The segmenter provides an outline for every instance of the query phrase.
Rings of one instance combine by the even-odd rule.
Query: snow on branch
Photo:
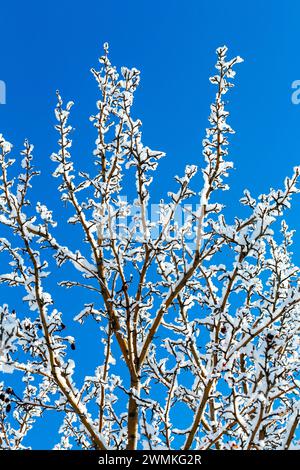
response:
[[[0,310],[0,366],[5,382],[0,384],[0,448],[5,449],[27,449],[32,427],[39,428],[39,418],[44,412],[61,414],[61,424],[53,440],[54,449],[254,449],[299,449],[299,350],[300,276],[292,255],[293,233],[283,219],[284,211],[291,207],[292,197],[298,193],[299,166],[281,186],[255,198],[246,189],[240,201],[246,215],[227,222],[221,191],[229,190],[228,177],[233,165],[229,157],[229,144],[233,134],[224,97],[234,85],[235,69],[242,58],[228,59],[226,46],[217,49],[216,73],[209,79],[216,90],[202,147],[204,161],[186,166],[162,199],[154,203],[152,189],[156,171],[164,152],[153,150],[144,143],[141,121],[133,115],[134,95],[140,81],[140,71],[123,67],[119,71],[111,62],[106,43],[99,67],[91,70],[100,91],[95,111],[90,120],[96,134],[89,172],[75,165],[72,143],[72,101],[65,103],[58,91],[55,115],[58,144],[51,156],[53,172],[62,203],[60,212],[51,200],[34,202],[34,180],[39,174],[33,164],[33,147],[26,139],[20,158],[5,137],[0,134],[0,283],[4,298]],[[15,388],[10,383],[13,371],[23,378]],[[70,311],[70,294],[75,302],[77,311]],[[200,167],[203,180],[200,186],[196,176]],[[15,289],[12,297],[7,289]]]

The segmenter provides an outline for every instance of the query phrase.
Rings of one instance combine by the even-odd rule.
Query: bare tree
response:
[[[11,145],[0,135],[1,183],[0,187],[1,267],[6,264],[9,272],[0,275],[0,281],[14,288],[17,296],[24,289],[24,307],[16,312],[4,304],[0,309],[0,370],[6,373],[20,371],[24,376],[18,387],[11,388],[8,375],[0,390],[0,445],[2,449],[21,449],[27,446],[22,442],[44,412],[60,411],[62,419],[60,437],[53,436],[54,449],[80,448],[85,449],[288,449],[298,447],[296,433],[299,421],[299,333],[300,293],[299,270],[293,263],[290,250],[293,235],[281,217],[297,190],[299,167],[285,180],[283,190],[272,190],[255,200],[247,190],[241,200],[246,218],[237,217],[230,223],[226,221],[224,206],[217,201],[222,191],[228,189],[226,179],[233,164],[227,158],[228,137],[233,131],[228,123],[223,97],[233,85],[234,67],[241,59],[226,60],[227,47],[217,49],[217,73],[210,80],[217,90],[203,144],[203,186],[200,191],[193,179],[197,172],[197,166],[187,166],[183,177],[176,177],[178,189],[157,205],[150,204],[150,186],[162,152],[152,150],[142,143],[141,123],[131,115],[134,93],[139,83],[139,70],[122,67],[120,74],[111,64],[106,43],[100,71],[91,69],[101,92],[96,114],[91,117],[97,135],[94,153],[95,170],[92,175],[75,171],[70,151],[72,128],[68,122],[72,101],[65,106],[59,94],[55,111],[59,150],[50,157],[57,167],[53,174],[59,181],[61,199],[72,215],[66,222],[80,226],[82,237],[74,227],[75,251],[64,240],[64,221],[54,222],[52,212],[43,204],[31,204],[29,194],[36,172],[32,162],[33,146],[26,140],[22,153],[21,172],[16,179]],[[91,299],[74,319],[81,323],[92,318],[103,345],[95,373],[80,382],[74,379],[75,364],[72,355],[79,340],[65,334],[72,325],[58,309],[57,289],[71,288]],[[58,279],[63,263],[71,263],[77,275],[59,285],[52,295],[48,291],[48,278]],[[84,371],[86,358],[82,352],[80,370]]]

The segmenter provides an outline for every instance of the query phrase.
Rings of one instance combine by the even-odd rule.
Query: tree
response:
[[[60,412],[62,421],[55,449],[81,448],[86,449],[172,449],[288,449],[297,447],[297,429],[299,421],[299,313],[300,291],[299,270],[293,263],[290,249],[293,233],[282,218],[283,211],[290,206],[291,196],[298,192],[299,167],[285,180],[283,190],[272,190],[255,200],[246,189],[241,202],[248,216],[227,223],[224,206],[217,201],[222,191],[229,189],[226,180],[233,163],[228,160],[228,136],[234,132],[228,123],[223,97],[233,85],[234,68],[242,58],[226,59],[227,47],[217,49],[217,73],[210,80],[217,90],[203,144],[203,185],[196,211],[191,204],[199,198],[192,188],[197,166],[187,166],[183,177],[176,177],[178,191],[168,193],[168,201],[155,206],[157,213],[150,215],[150,189],[153,173],[164,154],[146,147],[142,141],[141,122],[131,116],[134,93],[139,83],[139,70],[122,67],[120,75],[111,64],[106,43],[100,71],[91,69],[101,93],[96,114],[91,117],[97,135],[94,155],[95,169],[93,175],[75,171],[70,151],[72,128],[68,122],[72,101],[65,106],[59,94],[55,113],[59,150],[50,157],[57,167],[53,174],[60,182],[61,201],[73,212],[67,223],[78,225],[83,235],[74,229],[76,250],[63,244],[63,221],[57,228],[51,211],[42,203],[31,204],[28,194],[37,173],[32,162],[33,146],[26,140],[22,153],[21,172],[15,182],[11,143],[0,137],[1,186],[0,191],[1,257],[10,272],[1,274],[0,281],[15,289],[16,295],[25,290],[24,307],[16,311],[5,304],[0,309],[0,367],[8,376],[0,391],[0,424],[1,448],[21,449],[28,446],[22,442],[43,413]],[[82,324],[92,318],[103,345],[95,373],[78,382],[74,377],[75,365],[72,355],[79,342],[66,333],[71,323],[60,311],[55,296],[59,288],[72,288],[91,299],[74,319]],[[71,263],[77,276],[62,282],[52,295],[46,289],[49,278],[57,279],[64,263]],[[12,388],[8,374],[14,371],[22,374],[19,386]],[[135,192],[131,202],[124,198],[123,187]],[[185,416],[183,426],[179,416]]]

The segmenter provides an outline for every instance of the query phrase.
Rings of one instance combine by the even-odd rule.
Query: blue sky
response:
[[[75,137],[77,153],[81,154],[94,136],[87,118],[95,109],[97,90],[89,71],[90,67],[96,65],[104,41],[109,41],[112,61],[118,65],[137,66],[142,72],[142,82],[136,96],[135,114],[143,120],[144,139],[150,146],[166,151],[168,157],[160,165],[161,173],[171,178],[173,173],[182,172],[185,163],[197,163],[201,161],[201,145],[213,90],[208,81],[208,76],[212,73],[216,46],[227,44],[231,54],[244,56],[245,62],[238,70],[237,87],[230,96],[231,123],[238,133],[232,141],[232,156],[238,169],[232,179],[233,192],[239,197],[244,186],[259,192],[280,184],[283,175],[289,173],[292,166],[299,163],[297,143],[300,107],[291,104],[291,83],[300,77],[299,34],[297,19],[300,8],[296,1],[270,3],[255,0],[247,4],[236,1],[144,1],[127,0],[76,2],[54,0],[43,4],[36,2],[6,2],[1,5],[2,30],[0,79],[7,83],[7,104],[0,106],[0,130],[19,147],[24,137],[28,137],[36,146],[36,162],[41,169],[48,171],[48,156],[53,150],[57,137],[53,131],[53,108],[56,100],[55,91],[58,87],[65,99],[75,99],[73,122],[78,131]]]
[[[7,104],[0,106],[0,131],[19,150],[26,136],[35,146],[35,163],[44,173],[36,184],[37,197],[43,202],[52,197],[58,212],[58,203],[53,194],[56,182],[52,183],[49,175],[53,169],[48,157],[56,148],[57,136],[53,128],[54,120],[55,90],[59,89],[64,99],[76,101],[71,122],[77,130],[74,139],[74,155],[80,166],[89,157],[95,137],[88,118],[95,110],[97,88],[89,71],[91,67],[97,65],[97,58],[102,52],[102,45],[106,40],[110,43],[111,60],[117,65],[135,66],[142,71],[141,84],[136,95],[134,115],[143,121],[144,142],[152,148],[165,151],[168,155],[161,162],[153,193],[159,198],[174,174],[182,173],[186,163],[202,164],[201,144],[214,91],[208,80],[213,71],[216,47],[227,44],[230,55],[241,55],[246,61],[237,68],[236,88],[228,96],[231,115],[230,123],[237,133],[231,140],[231,155],[236,168],[230,179],[232,191],[224,197],[234,213],[245,186],[255,195],[281,185],[284,177],[291,174],[292,167],[300,163],[299,133],[300,107],[291,103],[292,81],[300,79],[299,24],[300,3],[295,0],[270,2],[254,0],[247,2],[232,0],[223,1],[181,0],[127,0],[74,2],[54,0],[50,2],[2,2],[0,80],[5,81],[7,89]],[[298,196],[288,220],[299,232],[296,238],[295,257],[299,259],[300,230]],[[0,290],[0,303],[9,302],[12,292]],[[40,437],[35,435],[35,446],[41,445]],[[42,442],[48,442],[44,433]]]

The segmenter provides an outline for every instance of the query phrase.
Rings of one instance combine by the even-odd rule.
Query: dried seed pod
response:
[[[9,403],[6,407],[6,411],[8,414],[11,410],[11,404]]]

